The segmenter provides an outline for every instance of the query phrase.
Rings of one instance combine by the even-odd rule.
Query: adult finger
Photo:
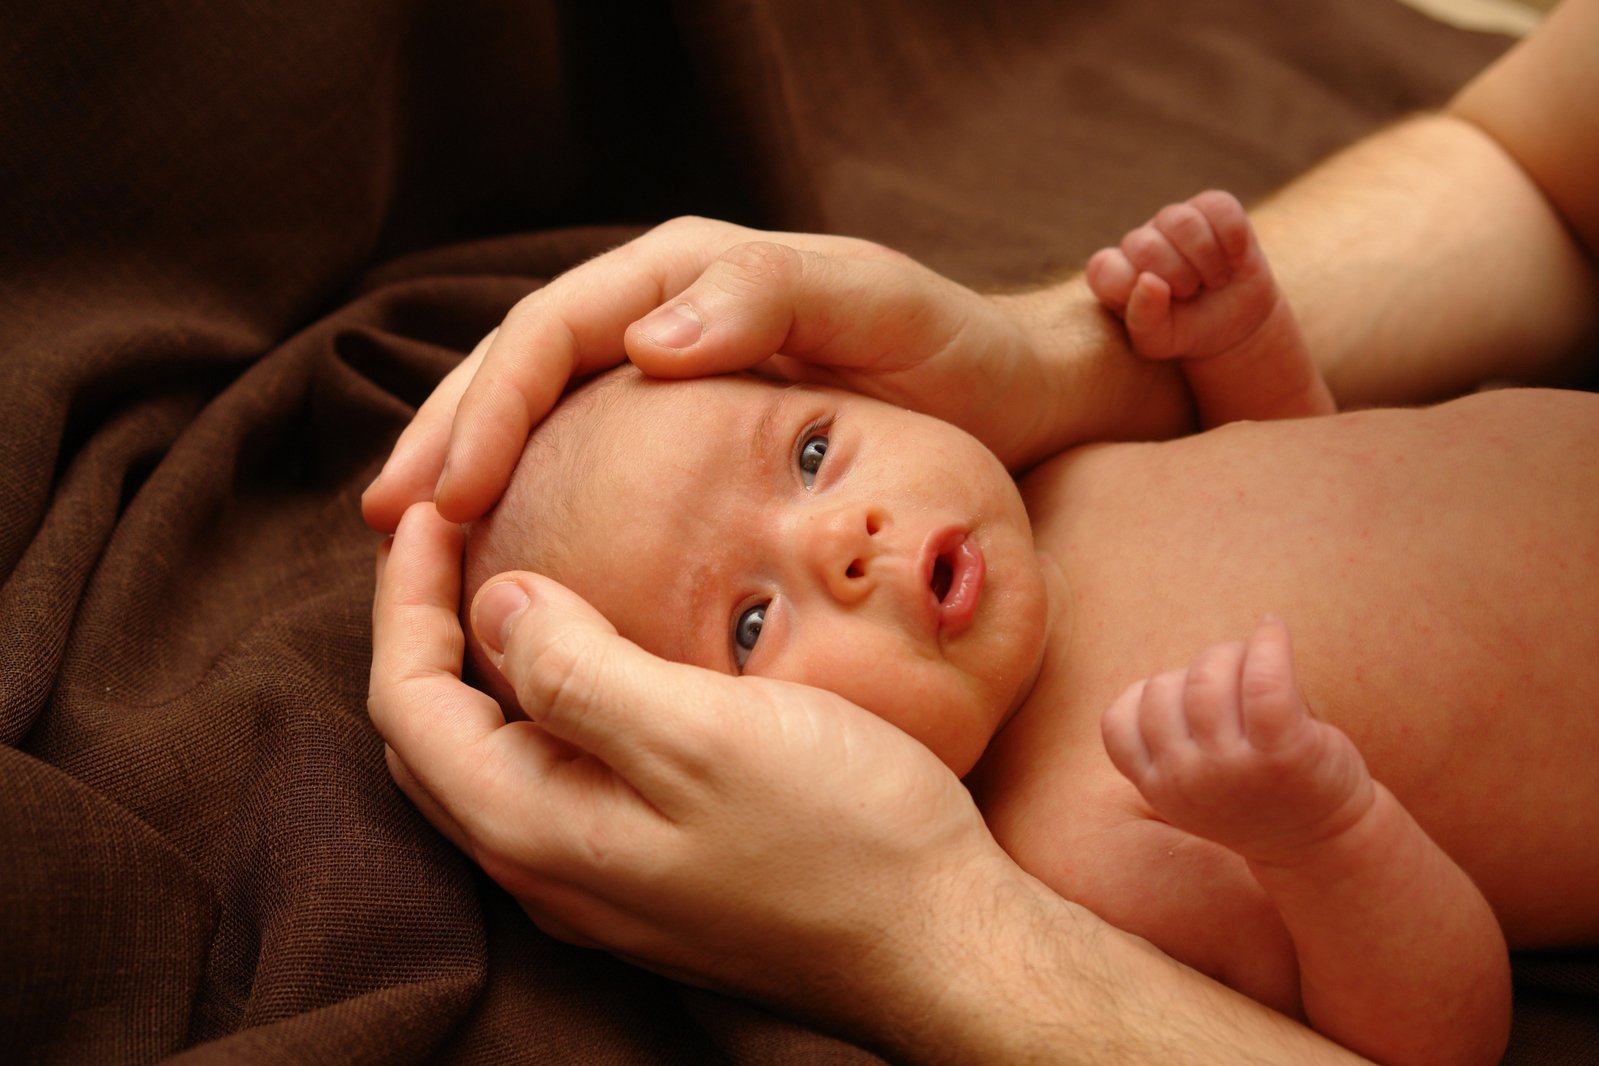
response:
[[[442,519],[429,502],[411,506],[401,519],[382,567],[373,607],[373,651],[367,708],[375,727],[419,785],[434,797],[457,794],[449,788],[482,766],[482,743],[506,723],[496,701],[459,680],[465,639],[456,614],[462,535],[459,527]]]
[[[746,369],[776,353],[803,359],[816,358],[837,369],[882,368],[900,351],[923,358],[929,345],[942,348],[956,328],[958,301],[949,283],[903,255],[865,241],[781,235],[783,239],[747,241],[727,249],[682,291],[628,329],[624,342],[630,359],[651,375],[666,377],[689,377]]]
[[[442,515],[464,523],[483,515],[506,485],[529,431],[553,406],[572,379],[617,364],[623,359],[622,335],[626,327],[682,288],[723,249],[752,233],[744,228],[703,219],[685,219],[667,223],[562,275],[520,301],[507,315],[455,408],[447,451],[433,497]]]
[[[452,423],[460,399],[497,334],[497,328],[480,340],[471,353],[444,378],[419,408],[413,419],[402,432],[379,474],[362,494],[361,504],[364,521],[377,532],[393,533],[408,506],[432,498],[448,449]]]
[[[952,344],[969,324],[976,296],[898,253],[862,240],[822,235],[761,233],[724,223],[690,219],[674,221],[555,280],[513,309],[460,402],[436,501],[442,514],[456,521],[474,520],[489,507],[506,484],[530,427],[554,405],[568,379],[611,366],[627,354],[651,375],[681,377],[751,368],[777,353],[821,364],[788,361],[776,366],[785,376],[847,384],[839,375],[867,368],[876,376],[916,366]]]
[[[468,837],[459,824],[421,785],[392,747],[385,745],[385,763],[393,781],[430,824],[449,840],[459,851],[468,851],[470,847]]]

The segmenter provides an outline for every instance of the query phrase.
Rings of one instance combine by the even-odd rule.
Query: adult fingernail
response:
[[[437,501],[445,486],[449,471],[449,465],[447,460],[442,469],[439,477],[435,485],[433,496],[434,501]]]
[[[491,586],[478,595],[474,611],[474,627],[480,640],[495,654],[503,654],[511,627],[517,617],[529,604],[529,596],[520,585],[512,581],[502,581]]]
[[[690,304],[681,303],[659,308],[640,321],[640,331],[656,344],[667,348],[678,349],[688,347],[699,340],[703,330],[703,323],[697,311]]]

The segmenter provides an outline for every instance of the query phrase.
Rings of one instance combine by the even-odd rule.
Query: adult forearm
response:
[[[1468,121],[1446,114],[1414,119],[1370,137],[1317,167],[1252,211],[1261,240],[1302,324],[1310,349],[1342,406],[1426,402],[1458,394],[1485,380],[1497,378],[1552,384],[1569,380],[1590,356],[1599,324],[1599,278],[1561,218],[1498,143]]]
[[[1458,395],[1489,379],[1561,385],[1579,377],[1591,360],[1599,329],[1599,275],[1563,220],[1514,160],[1475,124],[1446,113],[1413,119],[1373,135],[1326,161],[1250,211],[1264,248],[1302,326],[1311,353],[1342,407],[1431,402]],[[1011,409],[1026,413],[1024,458],[1036,458],[1083,441],[1174,436],[1196,428],[1190,397],[1173,366],[1142,361],[1130,352],[1120,324],[1101,308],[1080,276],[998,300],[1028,331],[1041,371],[1037,386],[1021,391]]]
[[[1041,1063],[1098,1066],[1156,1062],[1211,1063],[1356,1063],[1364,1061],[1299,1024],[1176,963],[1140,939],[1121,932],[1017,870],[1016,874],[974,883],[974,898],[968,907],[932,910],[914,964],[904,971],[887,1019],[876,1005],[869,1010],[871,1025],[854,1025],[857,1034],[898,1061],[918,1063]]]

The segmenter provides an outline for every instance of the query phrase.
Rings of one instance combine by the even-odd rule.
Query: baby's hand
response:
[[[1288,630],[1280,620],[1264,620],[1247,643],[1220,644],[1204,651],[1188,669],[1168,672],[1130,686],[1102,716],[1102,731],[1107,751],[1118,770],[1134,784],[1159,817],[1184,830],[1226,846],[1250,861],[1284,865],[1353,826],[1373,803],[1375,786],[1356,747],[1343,732],[1310,716],[1293,682]]]
[[[1134,351],[1147,358],[1205,358],[1227,352],[1248,338],[1269,318],[1280,296],[1242,205],[1229,193],[1208,190],[1183,203],[1164,206],[1150,222],[1129,232],[1118,247],[1101,249],[1090,260],[1085,274],[1090,287],[1103,304],[1124,319]]]

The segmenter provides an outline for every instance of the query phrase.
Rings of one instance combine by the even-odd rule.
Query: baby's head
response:
[[[550,576],[589,600],[626,637],[655,655],[716,670],[781,678],[832,690],[902,728],[963,775],[1031,686],[1043,653],[1048,606],[1027,514],[1010,474],[982,444],[948,423],[851,393],[813,386],[785,386],[745,375],[674,382],[652,380],[625,366],[576,390],[533,432],[502,502],[470,530],[464,576],[466,602],[488,578],[507,570],[531,570]],[[469,641],[483,683],[503,700],[509,696],[503,681]]]

